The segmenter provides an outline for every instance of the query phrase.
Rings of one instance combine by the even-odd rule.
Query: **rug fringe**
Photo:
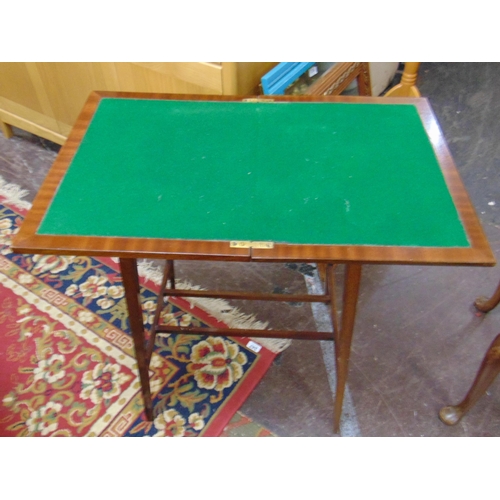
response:
[[[31,208],[31,203],[22,199],[29,194],[29,191],[24,189],[17,185],[12,183],[7,183],[0,175],[0,194],[4,197],[6,202],[16,206],[17,208],[27,209]]]
[[[268,323],[259,321],[254,316],[243,313],[238,309],[230,305],[227,301],[222,299],[200,298],[184,298],[194,306],[198,306],[205,310],[214,318],[223,322],[231,328],[264,330],[268,328]],[[151,281],[157,285],[161,284],[163,274],[161,268],[150,261],[144,260],[138,263],[138,271],[140,276],[147,280]],[[265,347],[275,353],[280,353],[290,346],[292,340],[288,339],[256,338],[253,341]],[[180,289],[203,290],[203,288],[185,281],[176,280],[176,287]]]

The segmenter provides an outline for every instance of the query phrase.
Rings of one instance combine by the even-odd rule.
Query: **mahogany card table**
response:
[[[368,264],[469,265],[494,265],[495,260],[427,99],[419,98],[393,98],[304,96],[241,97],[92,92],[13,243],[14,252],[119,257],[147,419],[154,418],[148,371],[156,332],[324,340],[334,340],[337,376],[334,410],[334,431],[339,431],[362,267]],[[265,300],[324,302],[331,309],[333,332],[257,330],[160,326],[159,321],[165,295]],[[319,263],[326,266],[324,294],[287,295],[274,293],[176,290],[173,261],[181,259],[276,263],[299,262]],[[149,335],[143,325],[136,260],[140,258],[165,259],[166,265],[154,323]],[[336,307],[333,265],[345,264],[341,315]]]

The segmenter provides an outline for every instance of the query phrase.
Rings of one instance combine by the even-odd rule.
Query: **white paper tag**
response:
[[[313,66],[308,70],[308,74],[310,78],[311,77],[315,76],[318,72],[318,68],[317,66]]]
[[[262,349],[262,346],[255,342],[251,340],[247,343],[247,347],[251,350],[257,353]]]

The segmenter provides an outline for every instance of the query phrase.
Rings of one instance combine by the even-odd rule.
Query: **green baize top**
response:
[[[466,247],[470,246],[431,145],[415,107],[409,104],[391,104],[276,102],[272,103],[193,101],[103,98],[38,230],[38,234],[215,240],[250,240],[301,244]]]

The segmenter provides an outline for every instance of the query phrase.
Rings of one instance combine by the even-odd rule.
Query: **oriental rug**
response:
[[[272,434],[237,411],[270,366],[277,353],[251,339],[168,334],[158,338],[150,366],[151,388],[154,399],[154,422],[145,421],[132,340],[129,332],[124,294],[118,264],[115,259],[82,257],[15,254],[10,249],[10,241],[23,219],[27,204],[14,202],[0,194],[0,436],[230,436],[233,429],[237,429],[237,435],[267,436]],[[184,299],[171,297],[162,314],[163,324],[224,327],[229,326],[208,308]],[[141,297],[145,326],[152,325],[157,286],[153,280],[141,277]],[[251,328],[266,328],[263,324],[235,312],[235,324],[252,323]],[[226,304],[222,309],[227,313],[230,309]]]

